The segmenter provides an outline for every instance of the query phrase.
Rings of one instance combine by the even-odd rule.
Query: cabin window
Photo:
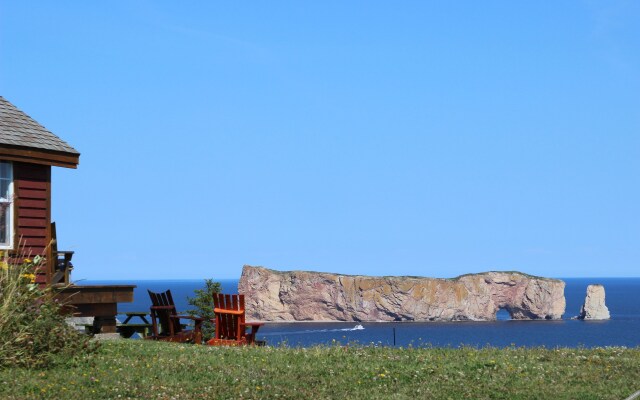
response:
[[[13,232],[12,228],[13,212],[13,187],[12,164],[9,162],[0,161],[0,249],[10,249],[12,246]]]

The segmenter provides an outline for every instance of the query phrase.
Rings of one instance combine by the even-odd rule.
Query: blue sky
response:
[[[0,0],[0,94],[82,152],[79,170],[53,170],[53,218],[57,221],[60,246],[74,251],[74,279],[239,278],[243,263],[283,270],[304,269],[354,274],[449,277],[488,270],[513,270],[554,277],[640,276],[640,2],[524,2],[244,2],[21,2]]]

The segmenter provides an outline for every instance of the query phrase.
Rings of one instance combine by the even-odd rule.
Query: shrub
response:
[[[58,362],[64,362],[94,349],[98,344],[88,342],[91,338],[78,332],[66,323],[62,304],[55,298],[55,290],[49,287],[41,288],[35,282],[35,271],[42,259],[38,256],[32,260],[26,259],[20,264],[15,263],[3,254],[0,257],[0,368],[14,366],[33,368],[43,368]]]
[[[211,339],[215,333],[215,324],[211,320],[215,319],[212,294],[221,292],[221,284],[210,279],[205,279],[205,289],[196,289],[194,292],[196,296],[192,298],[188,296],[187,300],[189,305],[196,308],[187,311],[188,314],[192,316],[198,316],[204,318],[202,329],[203,338],[205,341]]]

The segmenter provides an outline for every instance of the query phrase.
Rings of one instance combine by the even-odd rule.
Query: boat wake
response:
[[[340,332],[344,332],[364,330],[365,328],[359,324],[351,328],[333,329],[323,329],[292,331],[268,332],[263,333],[261,336],[285,335],[298,334],[312,334],[317,333]]]

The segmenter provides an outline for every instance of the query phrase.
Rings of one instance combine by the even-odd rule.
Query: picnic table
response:
[[[147,336],[150,332],[152,325],[147,319],[148,312],[141,312],[136,311],[132,312],[125,312],[126,318],[123,322],[117,325],[117,330],[123,338],[130,338],[133,334],[137,332],[142,336]],[[141,322],[129,322],[134,318],[141,320]]]

